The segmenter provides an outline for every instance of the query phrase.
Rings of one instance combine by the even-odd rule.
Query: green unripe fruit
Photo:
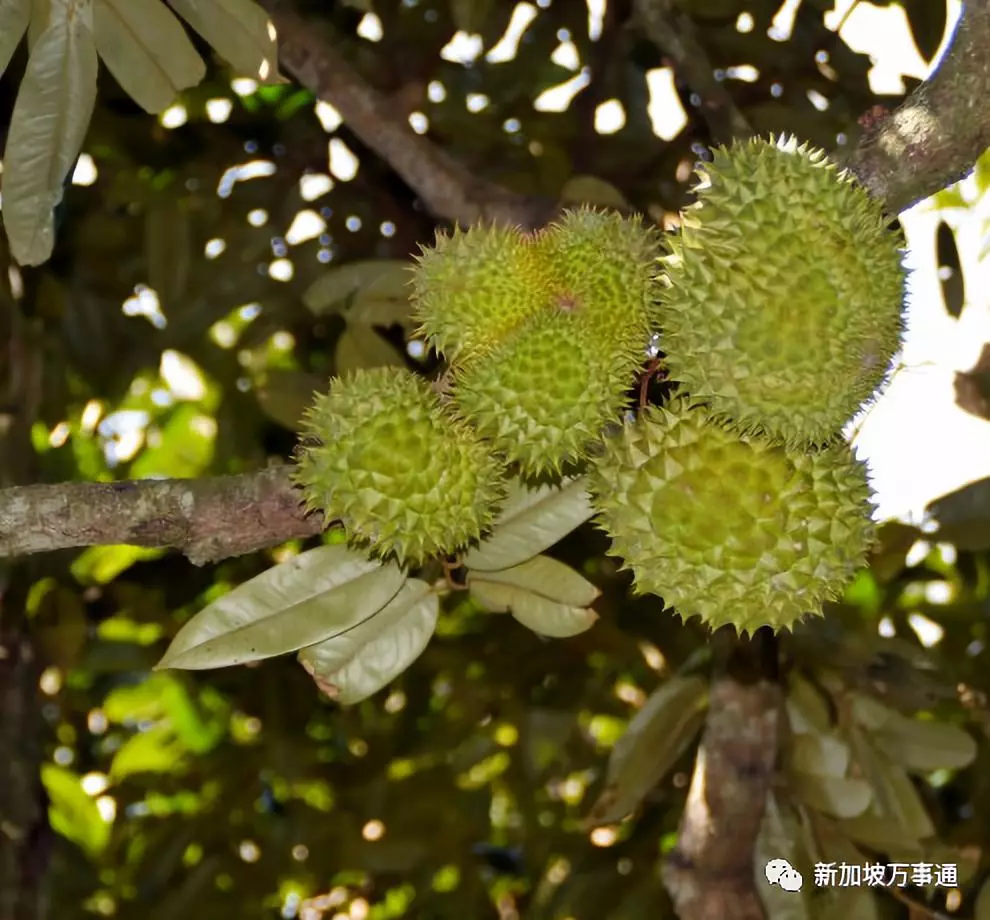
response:
[[[419,331],[436,350],[451,360],[466,360],[489,352],[524,320],[545,308],[549,298],[550,273],[543,255],[535,246],[535,237],[511,227],[476,226],[466,231],[455,229],[450,236],[439,234],[433,247],[423,249],[415,268],[412,294]]]
[[[390,367],[359,371],[333,381],[329,392],[318,396],[304,419],[303,441],[292,478],[302,490],[308,510],[323,512],[327,524],[340,519],[350,539],[367,545],[380,557],[393,557],[401,564],[416,564],[435,556],[450,554],[479,538],[489,527],[503,497],[503,467],[467,425],[444,410],[429,383],[413,374]]]
[[[656,288],[654,282],[656,260],[660,253],[659,232],[639,221],[614,212],[582,207],[565,213],[541,234],[541,246],[547,253],[554,267],[558,287],[565,295],[570,311],[583,316],[604,348],[606,343],[615,351],[629,350],[636,366],[643,363],[645,350],[656,318]]]
[[[593,501],[600,514],[599,523],[612,539],[611,553],[625,560],[638,592],[657,594],[686,620],[696,615],[714,629],[727,624],[749,633],[761,627],[788,628],[804,615],[822,615],[822,603],[838,597],[864,563],[874,532],[867,472],[845,444],[810,452],[792,451],[755,436],[743,435],[712,420],[705,409],[691,409],[685,400],[677,400],[665,408],[648,410],[608,441],[605,455],[596,461],[590,477]]]
[[[685,212],[682,230],[664,264],[668,287],[661,295],[663,343],[671,378],[681,381],[692,395],[708,400],[714,412],[744,431],[757,430],[791,445],[821,444],[834,437],[883,381],[900,341],[905,278],[899,236],[889,230],[882,208],[848,173],[840,172],[822,152],[805,147],[756,139],[714,151],[714,162],[704,165],[697,203]]]
[[[608,421],[617,419],[624,407],[632,380],[627,368],[599,345],[580,316],[560,312],[540,314],[515,332],[490,358],[473,364],[457,377],[453,396],[458,411],[487,440],[525,475],[532,477],[548,473],[558,474],[567,466],[582,461]]]
[[[639,221],[614,213],[584,207],[564,213],[558,221],[533,234],[514,228],[476,226],[449,236],[439,236],[433,248],[424,250],[417,263],[412,291],[421,334],[455,366],[465,366],[487,356],[525,323],[541,314],[567,313],[583,316],[600,346],[623,358],[630,370],[643,363],[655,310],[655,262],[659,252],[659,235]]]

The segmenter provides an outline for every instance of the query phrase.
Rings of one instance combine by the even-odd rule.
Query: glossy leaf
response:
[[[385,607],[354,628],[333,638],[302,650],[299,655],[300,662],[324,692],[343,704],[354,704],[376,693],[408,668],[425,650],[435,629],[439,613],[439,599],[428,583],[411,578]]]
[[[892,761],[910,772],[926,773],[941,769],[959,769],[967,766],[975,760],[977,752],[976,742],[970,734],[959,726],[937,721],[908,718],[899,714],[873,735],[873,740],[879,750]]]
[[[329,381],[317,375],[297,370],[275,368],[266,371],[264,378],[254,389],[260,406],[265,415],[291,431],[298,431],[305,411],[314,401],[316,393],[326,391],[329,385]]]
[[[206,74],[205,64],[195,49],[180,22],[161,0],[93,0],[94,34],[99,55],[122,88],[149,113],[158,113],[170,106],[180,92],[198,84]]]
[[[4,73],[14,52],[26,33],[32,10],[32,0],[0,0],[0,76]]]
[[[598,619],[597,613],[591,609],[559,603],[515,585],[495,582],[475,577],[471,581],[471,594],[487,609],[494,613],[508,612],[520,623],[538,634],[553,638],[570,638],[591,628]]]
[[[843,777],[796,771],[792,777],[795,791],[802,800],[816,810],[838,818],[852,818],[862,814],[866,810],[873,798],[873,791],[869,783],[856,777]]]
[[[798,674],[794,673],[789,677],[786,701],[786,708],[792,733],[801,734],[809,732],[827,732],[832,727],[828,704],[820,691]]]
[[[341,376],[351,371],[384,366],[405,367],[404,357],[372,327],[359,323],[350,323],[339,338],[335,354],[335,367],[337,375]]]
[[[628,209],[630,204],[621,191],[613,185],[595,176],[587,175],[581,175],[570,178],[560,193],[560,198],[563,202],[582,203],[620,209]]]
[[[313,312],[319,314],[342,309],[347,305],[348,300],[361,292],[374,290],[379,298],[388,292],[403,295],[411,277],[409,263],[398,260],[360,260],[336,267],[322,274],[303,294],[303,302]]]
[[[696,677],[672,677],[652,694],[630,722],[625,732],[613,748],[608,762],[605,787],[586,819],[586,825],[595,826],[617,822],[635,810],[662,779],[695,738],[704,722],[708,688],[706,682]]]
[[[294,652],[350,630],[384,607],[397,594],[407,575],[393,563],[382,564],[340,544],[315,548],[269,569],[241,585],[200,611],[181,628],[157,668],[197,669],[223,667]]]
[[[834,735],[821,733],[808,733],[793,736],[788,754],[791,766],[796,770],[821,776],[840,778],[847,774],[851,758],[851,752],[848,745]]]
[[[63,184],[74,166],[87,132],[96,97],[98,58],[85,6],[53,6],[49,24],[32,49],[12,113],[3,162],[2,190],[4,223],[13,256],[21,265],[37,265],[49,259],[54,245],[54,211],[63,198]]]
[[[262,82],[275,82],[279,77],[277,67],[278,53],[275,29],[267,13],[252,0],[168,0],[174,10],[197,32],[239,73]]]
[[[547,549],[592,517],[594,513],[584,478],[566,480],[560,485],[525,486],[516,479],[509,484],[507,500],[488,537],[464,556],[464,564],[469,570],[494,571],[510,568],[528,560]]]
[[[601,594],[597,587],[568,565],[550,557],[539,555],[525,562],[507,569],[485,572],[474,580],[502,584],[520,588],[548,599],[571,607],[589,607]]]
[[[52,829],[84,850],[89,857],[94,858],[104,851],[109,841],[111,827],[102,817],[95,802],[82,788],[81,778],[66,768],[50,763],[41,765],[41,778],[49,799],[49,818]]]

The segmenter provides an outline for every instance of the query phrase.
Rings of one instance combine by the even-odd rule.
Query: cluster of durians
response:
[[[574,209],[540,232],[483,226],[439,236],[415,263],[412,294],[424,338],[449,362],[443,388],[394,368],[363,371],[334,381],[308,413],[295,475],[309,507],[344,525],[351,537],[405,565],[456,552],[483,537],[498,512],[508,474],[539,480],[586,470],[599,521],[641,592],[656,594],[686,619],[696,615],[714,628],[731,622],[741,630],[787,627],[839,595],[864,562],[874,533],[867,471],[842,438],[842,429],[884,381],[900,341],[905,278],[901,244],[878,202],[820,151],[772,137],[721,147],[700,169],[695,201],[667,239],[638,219],[589,208]],[[662,405],[633,408],[631,395],[659,331],[664,367],[679,389]]]

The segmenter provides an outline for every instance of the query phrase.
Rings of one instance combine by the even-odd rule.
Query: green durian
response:
[[[655,276],[657,258],[660,254],[660,238],[657,229],[618,212],[581,207],[565,212],[541,233],[540,246],[548,255],[553,265],[561,308],[582,315],[603,347],[609,347],[617,354],[627,353],[633,366],[641,365],[655,324],[657,310]]]
[[[696,203],[685,211],[682,228],[663,264],[661,303],[662,342],[671,378],[680,381],[692,395],[708,400],[714,413],[745,431],[758,431],[793,446],[819,445],[834,437],[883,382],[900,343],[905,277],[901,236],[889,230],[882,206],[849,174],[838,169],[822,152],[794,142],[753,139],[715,150],[713,163],[702,165]]]
[[[476,225],[466,231],[456,230],[451,236],[439,235],[434,246],[423,251],[416,264],[413,282],[413,298],[420,334],[455,366],[464,366],[490,353],[530,319],[542,314],[569,313],[583,316],[598,342],[633,369],[643,363],[655,315],[655,264],[659,251],[659,234],[637,220],[616,213],[584,207],[564,212],[557,221],[537,232],[527,233],[515,228]]]
[[[517,330],[489,358],[471,365],[455,378],[453,400],[458,412],[526,477],[537,477],[547,474],[557,474],[586,458],[589,450],[609,421],[618,419],[627,402],[627,393],[634,380],[626,364],[595,340],[590,327],[579,314],[557,312],[540,313]]]
[[[416,263],[413,275],[412,298],[420,335],[449,361],[466,360],[489,352],[523,321],[546,308],[550,295],[551,272],[534,234],[527,234],[514,227],[476,225],[467,230],[456,228],[450,236],[439,232],[433,247],[424,248]]]
[[[663,408],[650,408],[607,441],[604,455],[593,463],[589,483],[600,526],[612,539],[611,554],[621,557],[633,575],[636,592],[657,594],[686,620],[696,615],[713,629],[730,623],[743,633],[763,627],[788,628],[804,615],[821,615],[823,602],[838,598],[865,561],[875,531],[866,466],[854,458],[846,443],[811,451],[796,451],[735,430],[711,418],[708,411],[679,398]]]
[[[358,371],[332,381],[328,394],[319,394],[304,419],[301,443],[292,477],[302,490],[308,510],[322,512],[327,524],[340,519],[351,541],[368,546],[376,556],[394,558],[402,565],[415,565],[429,558],[453,553],[476,540],[488,529],[504,496],[504,467],[468,425],[445,409],[428,382],[410,372],[387,367]]]

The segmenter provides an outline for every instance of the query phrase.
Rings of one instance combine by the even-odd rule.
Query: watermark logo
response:
[[[769,884],[778,886],[786,891],[795,892],[800,891],[803,885],[803,878],[800,872],[793,867],[787,859],[773,859],[768,862],[765,868],[765,875]]]
[[[921,863],[871,863],[859,864],[837,863],[815,863],[813,880],[815,887],[897,887],[918,886],[955,887],[958,882],[957,866],[953,864]],[[771,860],[766,864],[765,875],[769,884],[791,892],[801,891],[803,884],[802,874],[785,859],[779,858]]]

